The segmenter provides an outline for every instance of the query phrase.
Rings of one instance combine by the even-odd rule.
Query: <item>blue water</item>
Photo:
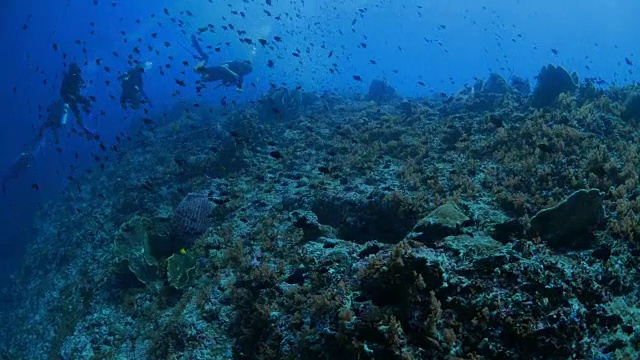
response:
[[[57,99],[65,63],[78,62],[88,85],[83,93],[96,97],[90,116],[85,116],[85,124],[99,135],[106,146],[113,146],[115,136],[130,129],[132,123],[144,115],[142,110],[122,110],[117,100],[121,93],[117,75],[128,69],[127,56],[153,63],[153,68],[144,75],[145,89],[152,101],[150,112],[154,116],[170,113],[178,104],[219,103],[223,98],[240,103],[253,102],[269,89],[269,83],[299,86],[308,91],[331,91],[343,94],[364,94],[373,79],[383,78],[389,81],[402,97],[418,97],[440,92],[454,93],[479,77],[495,72],[505,76],[517,75],[532,80],[543,65],[554,63],[579,73],[582,78],[594,77],[620,85],[636,81],[635,65],[640,63],[637,25],[640,1],[549,0],[531,1],[292,1],[274,0],[270,6],[264,1],[221,1],[217,0],[165,1],[76,1],[4,1],[0,5],[2,48],[0,159],[0,173],[5,171],[19,154],[29,148],[42,121],[43,109]],[[41,204],[59,198],[64,191],[72,191],[68,177],[96,166],[92,154],[99,151],[98,142],[89,142],[70,131],[74,123],[72,118],[62,131],[60,145],[47,144],[37,151],[34,165],[8,184],[0,198],[0,262],[3,282],[19,265],[26,245],[32,241],[37,224],[35,215]],[[216,32],[201,34],[204,45],[220,46],[221,52],[211,52],[211,63],[250,58],[255,70],[245,78],[244,92],[211,86],[198,95],[193,84],[199,77],[191,70],[195,63],[189,36],[211,23]],[[238,38],[251,38],[254,44],[242,43]],[[185,80],[187,87],[177,86],[176,79]],[[256,41],[261,38],[268,41],[265,47]],[[222,30],[231,23],[236,30]],[[132,53],[135,46],[139,47],[140,54]]]

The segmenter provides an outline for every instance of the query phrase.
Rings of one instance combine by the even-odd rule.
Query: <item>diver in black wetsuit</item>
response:
[[[151,67],[151,63],[148,62],[143,65],[139,64],[118,77],[121,82],[122,92],[120,99],[121,108],[126,109],[128,105],[130,108],[135,110],[139,108],[141,104],[149,102],[149,98],[143,88],[143,81],[142,74]]]
[[[69,111],[69,105],[65,103],[63,99],[59,99],[53,103],[47,110],[48,114],[47,118],[43,124],[39,127],[36,137],[29,148],[18,156],[12,163],[8,171],[2,175],[1,180],[3,191],[6,191],[6,183],[17,178],[29,168],[33,166],[35,155],[45,144],[48,131],[53,135],[55,144],[59,144],[59,129],[66,124]]]
[[[79,105],[81,105],[85,114],[89,114],[91,109],[91,103],[89,99],[81,95],[80,91],[87,86],[81,75],[81,68],[75,63],[70,64],[68,72],[65,72],[63,77],[60,94],[64,102],[69,108],[73,114],[77,124],[89,139],[98,139],[98,136],[84,126],[80,112]]]
[[[208,82],[220,81],[223,83],[219,86],[230,86],[235,85],[238,90],[242,90],[244,76],[248,75],[254,69],[250,60],[237,60],[226,62],[216,66],[205,66],[209,59],[208,55],[202,48],[194,35],[191,36],[192,45],[196,50],[198,52],[199,56],[194,55],[195,58],[202,61],[194,68],[195,72],[201,75],[201,81]]]
[[[6,193],[6,186],[8,182],[17,178],[20,174],[24,172],[29,168],[33,166],[34,159],[34,155],[30,152],[23,152],[13,161],[11,166],[7,172],[2,175],[1,180],[1,184],[3,192]]]
[[[62,98],[53,103],[48,109],[48,115],[46,120],[40,127],[30,152],[33,153],[41,146],[46,134],[47,130],[52,130],[55,145],[59,143],[59,137],[58,130],[66,124],[70,107]]]

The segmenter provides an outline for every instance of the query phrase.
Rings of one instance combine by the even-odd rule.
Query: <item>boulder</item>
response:
[[[636,122],[640,122],[640,91],[635,91],[628,95],[625,101],[623,106],[623,110],[621,116],[623,120],[627,121]]]
[[[373,101],[378,103],[382,102],[386,102],[392,100],[397,97],[396,91],[387,81],[379,80],[373,80],[370,85],[369,90],[367,97],[367,101]]]
[[[491,94],[506,95],[510,90],[509,86],[506,81],[500,74],[492,73],[484,84],[482,88],[482,92],[487,94]]]
[[[407,238],[426,243],[431,243],[452,235],[459,235],[463,234],[462,228],[471,222],[470,218],[465,215],[456,204],[450,202],[440,206],[433,211],[428,215],[417,223]]]
[[[567,249],[586,248],[592,243],[593,237],[593,229],[604,221],[604,209],[602,203],[604,194],[597,189],[583,189],[573,193],[557,205],[551,208],[544,209],[538,212],[531,220],[532,231],[540,236],[543,241],[547,243],[550,247],[558,249]]]
[[[537,83],[533,91],[532,104],[533,107],[540,108],[552,105],[561,93],[566,92],[571,92],[577,89],[578,85],[578,77],[576,73],[571,74],[566,70],[563,67],[551,65],[547,65],[541,69],[537,77]]]

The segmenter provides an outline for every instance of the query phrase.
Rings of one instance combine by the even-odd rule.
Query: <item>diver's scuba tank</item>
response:
[[[62,125],[65,125],[67,123],[68,115],[70,108],[68,104],[66,103],[64,103],[63,109],[60,121]]]

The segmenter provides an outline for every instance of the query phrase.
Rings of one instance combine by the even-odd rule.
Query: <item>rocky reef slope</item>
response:
[[[148,125],[127,148],[121,149],[107,166],[81,178],[82,192],[71,189],[60,202],[47,204],[40,215],[40,233],[9,295],[13,310],[4,312],[1,337],[6,358],[112,359],[496,359],[637,358],[640,318],[638,314],[638,243],[640,239],[639,136],[632,87],[600,89],[590,80],[562,87],[565,92],[549,95],[552,85],[529,94],[495,76],[453,96],[405,100],[389,95],[362,99],[275,89],[258,103],[213,119],[206,111],[189,113],[167,124]]]

